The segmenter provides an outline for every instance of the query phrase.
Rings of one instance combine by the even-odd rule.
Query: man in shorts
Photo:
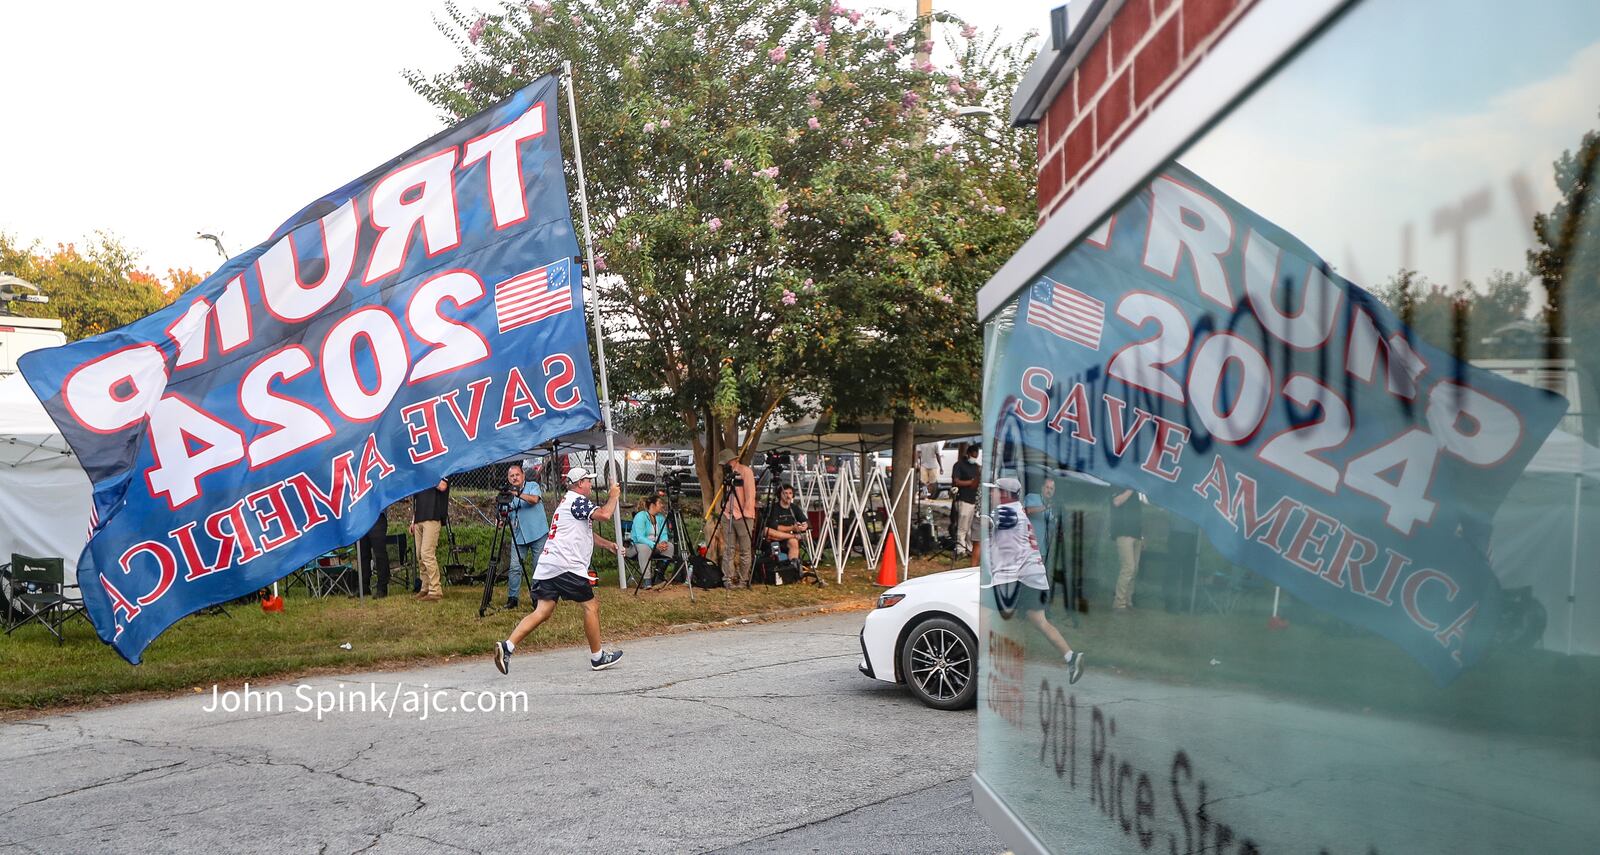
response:
[[[508,639],[497,643],[494,656],[495,665],[502,674],[507,673],[510,659],[517,645],[552,614],[558,600],[564,599],[582,604],[584,629],[591,653],[591,670],[606,670],[622,657],[622,651],[602,651],[599,618],[599,604],[594,595],[593,576],[590,564],[595,544],[614,551],[617,546],[593,532],[592,521],[612,519],[617,509],[620,493],[617,483],[610,484],[606,503],[602,506],[594,505],[592,475],[581,467],[574,467],[567,474],[570,486],[552,517],[545,547],[535,571],[530,593],[536,604],[535,610],[521,620]]]
[[[1076,683],[1082,673],[1084,654],[1073,649],[1046,616],[1051,588],[1032,525],[1020,499],[1023,487],[1016,477],[1002,477],[984,485],[991,488],[992,528],[989,545],[992,570],[989,587],[1000,616],[1008,620],[1019,611],[1063,656],[1068,668],[1069,683]]]

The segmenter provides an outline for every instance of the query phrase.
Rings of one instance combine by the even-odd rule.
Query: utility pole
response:
[[[918,62],[931,60],[931,52],[921,50],[921,44],[931,44],[933,37],[933,23],[931,17],[933,11],[932,0],[917,0],[917,15],[922,24],[922,35],[917,53]]]

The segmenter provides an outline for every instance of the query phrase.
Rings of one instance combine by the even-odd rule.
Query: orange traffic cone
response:
[[[877,582],[879,586],[890,587],[899,584],[898,551],[893,530],[888,533],[881,558]]]

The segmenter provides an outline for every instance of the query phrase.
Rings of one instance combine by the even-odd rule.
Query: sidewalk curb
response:
[[[870,600],[861,602],[842,601],[815,605],[795,607],[726,618],[718,621],[687,623],[668,626],[663,634],[671,634],[752,624],[838,612],[861,611],[869,610],[872,606]]]

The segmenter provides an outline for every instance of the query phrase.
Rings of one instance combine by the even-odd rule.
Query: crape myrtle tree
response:
[[[412,86],[451,117],[465,116],[496,101],[567,60],[572,61],[600,276],[590,279],[602,307],[614,395],[630,400],[624,425],[645,435],[693,445],[703,491],[714,488],[716,452],[736,445],[740,429],[759,431],[772,408],[794,414],[799,400],[823,396],[826,372],[851,334],[834,280],[850,259],[869,259],[897,229],[892,213],[908,205],[905,182],[893,183],[928,132],[920,117],[955,81],[917,58],[914,28],[905,21],[882,23],[857,11],[815,0],[537,0],[478,11],[448,4],[440,27],[463,53],[457,68],[439,76],[408,75]],[[871,229],[842,208],[861,207],[876,217]],[[824,266],[819,243],[838,251]]]
[[[112,235],[101,232],[86,240],[81,248],[76,244],[59,244],[50,252],[37,245],[25,245],[4,234],[0,234],[0,273],[11,274],[38,286],[50,303],[13,303],[9,309],[19,316],[61,319],[63,333],[69,341],[100,334],[140,319],[166,305],[183,292],[204,278],[190,269],[170,270],[164,281],[138,265],[139,255]]]
[[[978,415],[981,389],[982,341],[976,306],[976,292],[1035,230],[1034,131],[1009,127],[1010,99],[1029,60],[1024,44],[1005,45],[952,18],[935,15],[934,31],[942,33],[955,61],[945,76],[924,81],[907,118],[916,129],[895,163],[862,177],[850,203],[831,209],[847,218],[832,225],[872,251],[854,255],[838,252],[838,243],[808,240],[813,266],[831,282],[830,300],[848,324],[832,360],[824,366],[826,401],[840,420],[889,420],[893,423],[892,495],[898,497],[914,470],[914,417],[918,412],[947,409]],[[899,530],[908,531],[910,502],[897,506]]]

